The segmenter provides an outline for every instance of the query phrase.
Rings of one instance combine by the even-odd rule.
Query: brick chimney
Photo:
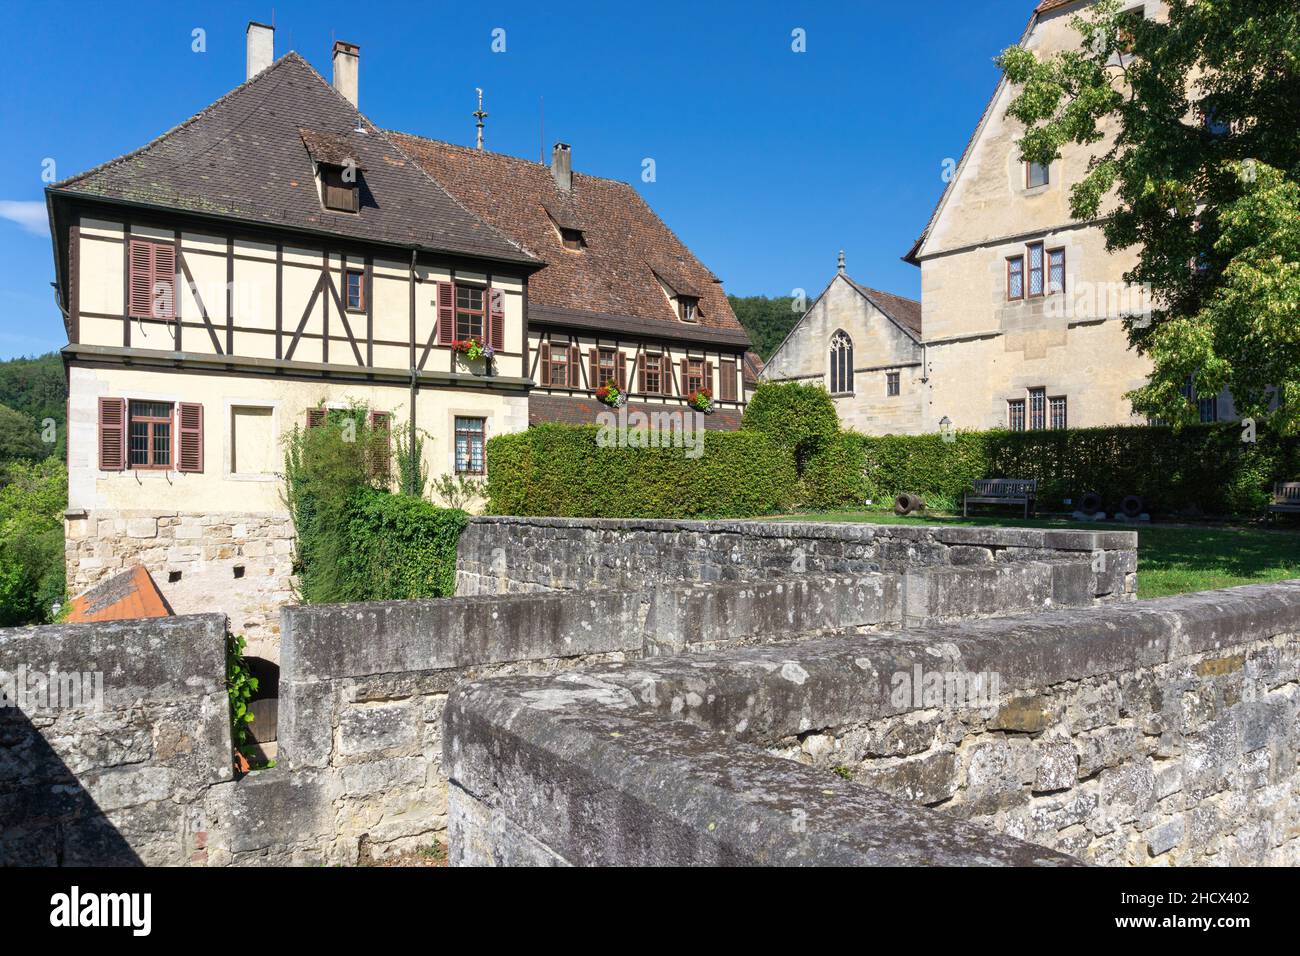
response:
[[[333,48],[333,87],[355,107],[358,102],[359,46],[342,41],[335,41]]]
[[[553,147],[551,167],[551,172],[557,186],[560,190],[567,193],[571,190],[572,180],[571,147],[567,144],[557,142]]]
[[[253,21],[249,21],[246,32],[246,80],[250,79],[270,66],[274,59],[274,27]]]

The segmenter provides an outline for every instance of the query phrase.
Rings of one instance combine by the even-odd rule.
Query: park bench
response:
[[[1275,482],[1272,501],[1267,507],[1267,511],[1271,514],[1284,513],[1300,513],[1300,482]]]
[[[968,515],[968,504],[1023,505],[1025,515],[1027,519],[1033,508],[1037,492],[1037,479],[983,479],[972,481],[972,491],[965,494],[963,498],[963,516]]]

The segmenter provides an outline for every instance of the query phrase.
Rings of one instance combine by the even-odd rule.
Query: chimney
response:
[[[333,87],[355,107],[358,105],[359,46],[342,41],[335,41],[333,48]]]
[[[567,193],[571,190],[572,180],[571,150],[569,144],[557,143],[553,147],[551,170],[552,176],[560,190]]]
[[[253,21],[249,21],[246,32],[246,80],[250,79],[270,66],[274,59],[274,27]]]

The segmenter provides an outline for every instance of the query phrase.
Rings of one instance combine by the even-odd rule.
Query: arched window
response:
[[[830,380],[830,390],[832,394],[848,393],[853,391],[853,342],[846,332],[839,330],[832,336],[829,354]]]

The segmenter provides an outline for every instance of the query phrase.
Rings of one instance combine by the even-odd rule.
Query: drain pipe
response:
[[[419,476],[419,465],[416,438],[417,431],[416,405],[418,386],[418,368],[413,364],[410,370],[409,397],[409,433],[408,438],[409,472],[410,476]],[[417,250],[412,248],[409,282],[410,286],[411,330],[412,342],[414,346],[414,314]],[[411,489],[403,489],[403,493],[413,493],[415,482],[413,477]]]

